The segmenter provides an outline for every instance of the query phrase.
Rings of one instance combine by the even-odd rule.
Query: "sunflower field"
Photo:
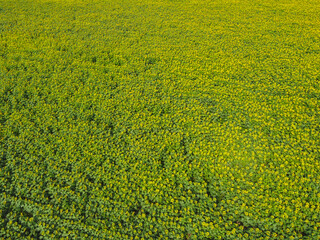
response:
[[[320,239],[320,0],[73,0],[0,0],[0,239],[120,239],[176,239],[191,240],[272,239],[277,240]]]

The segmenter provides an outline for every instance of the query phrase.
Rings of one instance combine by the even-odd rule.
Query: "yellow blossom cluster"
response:
[[[320,2],[316,0],[189,0],[4,0],[0,0],[0,239],[226,239],[319,239],[320,234]]]

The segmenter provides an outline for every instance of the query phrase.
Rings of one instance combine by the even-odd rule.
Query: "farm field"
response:
[[[185,239],[229,240],[234,239],[320,239],[320,0],[310,0],[89,0],[0,0],[0,239]]]

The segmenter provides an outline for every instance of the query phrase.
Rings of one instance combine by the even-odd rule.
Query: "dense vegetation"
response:
[[[294,239],[320,239],[320,1],[314,0],[130,0],[0,0],[0,239]]]

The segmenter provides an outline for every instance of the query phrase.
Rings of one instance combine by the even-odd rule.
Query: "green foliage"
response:
[[[124,0],[39,0],[13,1],[0,0],[0,239],[310,239],[318,239],[320,235],[320,113],[320,47],[319,43],[320,1],[283,0],[279,1],[193,0],[142,0],[138,1]]]

